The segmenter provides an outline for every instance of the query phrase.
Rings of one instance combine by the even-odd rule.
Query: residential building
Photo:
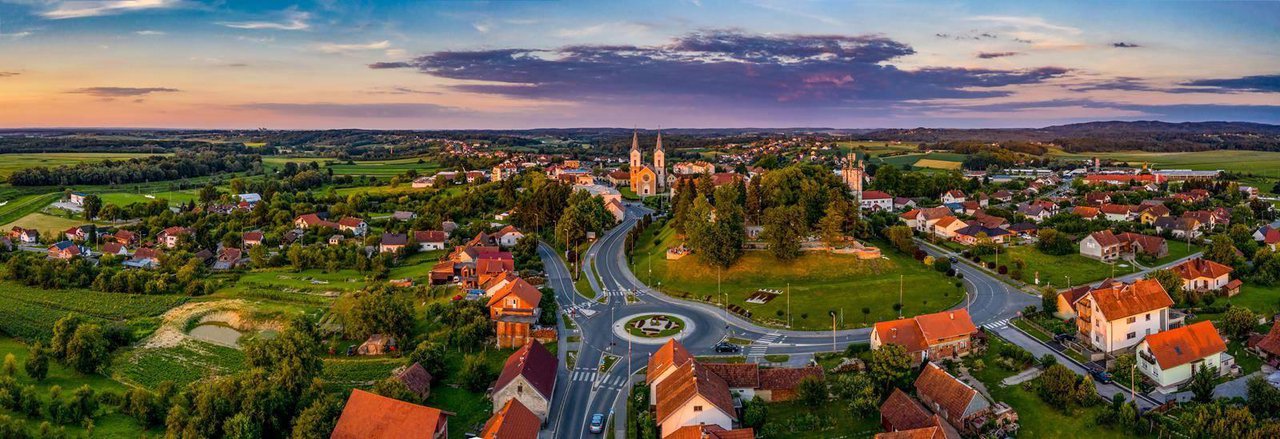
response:
[[[651,405],[656,405],[657,397],[657,385],[664,380],[679,366],[693,359],[692,355],[682,344],[671,338],[649,357],[646,370],[646,381],[650,388]]]
[[[160,259],[163,255],[163,251],[155,248],[144,247],[136,250],[130,259],[123,262],[122,264],[127,267],[149,269],[153,268],[159,265]]]
[[[244,246],[249,247],[260,245],[263,243],[264,236],[263,232],[259,231],[250,231],[252,232],[247,232],[242,235],[242,242]]]
[[[415,438],[443,439],[448,437],[448,413],[437,409],[393,399],[357,389],[353,389],[329,439],[392,439]]]
[[[1170,268],[1183,279],[1183,290],[1188,291],[1211,291],[1224,290],[1229,298],[1239,292],[1239,280],[1231,281],[1230,274],[1234,270],[1230,267],[1204,258],[1192,258]],[[1229,288],[1235,282],[1234,289]]]
[[[956,232],[964,228],[969,227],[967,223],[954,216],[947,216],[936,221],[932,229],[932,234],[933,234],[944,239],[952,239],[956,236]]]
[[[1100,210],[1106,219],[1110,221],[1127,221],[1133,219],[1134,207],[1129,205],[1113,204],[1103,204],[1100,208]]]
[[[550,410],[557,373],[558,361],[555,354],[550,353],[542,344],[536,341],[531,341],[509,356],[495,385],[492,394],[494,413],[498,413],[506,406],[508,401],[517,400],[542,421],[546,420]]]
[[[991,409],[991,403],[973,388],[953,377],[933,363],[928,363],[914,383],[917,395],[923,405],[948,422],[953,427],[960,431],[968,431],[967,425],[969,421],[981,416]]]
[[[1107,262],[1114,261],[1118,259],[1130,259],[1140,255],[1156,258],[1165,257],[1168,252],[1167,244],[1163,238],[1129,232],[1122,233],[1118,235],[1108,229],[1092,233],[1081,240],[1079,246],[1079,253],[1083,256]]]
[[[1171,389],[1190,380],[1194,371],[1206,367],[1215,377],[1224,374],[1229,368],[1229,364],[1234,362],[1226,352],[1227,345],[1211,321],[1204,321],[1150,335],[1140,342],[1136,350],[1138,359],[1139,370],[1162,388]]]
[[[862,192],[860,203],[862,209],[874,211],[878,211],[882,210],[887,211],[893,209],[894,201],[894,197],[886,192],[873,190]]]
[[[507,225],[493,235],[496,236],[499,246],[505,248],[510,248],[515,246],[519,240],[525,236],[523,233],[518,230],[515,226]]]
[[[1113,281],[1091,290],[1075,302],[1077,326],[1082,339],[1087,340],[1090,346],[1101,352],[1110,353],[1136,346],[1144,337],[1167,330],[1171,326],[1169,309],[1174,302],[1158,281],[1151,279],[1142,279],[1129,284]]]
[[[941,203],[944,204],[962,203],[967,200],[966,196],[963,191],[953,189],[948,191],[944,193],[940,196]]]
[[[380,253],[396,253],[408,246],[408,238],[406,234],[388,233],[384,233],[381,237],[378,249]]]
[[[224,247],[219,249],[214,263],[211,268],[218,271],[231,270],[239,266],[243,258],[243,253],[241,249],[233,247]]]
[[[79,192],[72,192],[69,197],[69,202],[75,205],[79,206],[83,206],[85,198],[87,194]]]
[[[690,425],[682,427],[664,436],[663,439],[755,439],[755,434],[753,428],[743,428],[731,430],[713,424],[711,425]]]
[[[516,279],[492,294],[487,304],[491,319],[495,321],[496,342],[498,347],[520,347],[533,341],[532,327],[538,320],[542,311],[539,305],[543,294],[533,286],[523,279]],[[538,411],[536,407],[530,406],[532,410]]]
[[[896,320],[876,323],[870,336],[870,345],[873,350],[878,349],[885,344],[897,344],[904,347],[916,364],[930,358],[954,358],[967,355],[972,347],[971,337],[978,332],[967,309],[957,309]]]
[[[413,242],[418,244],[420,251],[444,250],[448,236],[445,232],[436,230],[429,231],[412,231],[412,236]]]
[[[719,376],[694,361],[687,361],[670,372],[668,376],[656,385],[657,402],[655,419],[659,425],[659,433],[662,437],[687,425],[715,425],[727,430],[732,429],[738,418],[727,383]]]
[[[362,236],[368,232],[368,224],[363,219],[352,217],[343,217],[338,222],[338,229],[342,231],[349,232],[357,236]]]
[[[294,221],[294,225],[296,228],[304,230],[315,227],[324,227],[334,229],[338,229],[338,224],[321,218],[317,213],[299,215]]]
[[[1254,240],[1266,245],[1274,251],[1280,243],[1280,230],[1274,228],[1269,225],[1264,225],[1257,230],[1253,235]]]
[[[945,206],[939,206],[930,208],[913,209],[900,215],[906,222],[908,226],[913,228],[919,232],[923,232],[932,233],[934,225],[941,219],[949,217],[954,217],[953,212]]]
[[[880,410],[881,426],[888,434],[878,434],[875,438],[910,439],[957,439],[962,436],[952,426],[939,416],[932,414],[919,403],[901,390],[894,387],[889,397],[881,405]]]
[[[28,229],[17,226],[13,226],[9,234],[10,239],[15,239],[22,244],[36,244],[39,240],[39,234],[38,230],[32,229]]]
[[[1072,213],[1079,216],[1083,219],[1087,220],[1091,220],[1095,219],[1099,216],[1101,212],[1099,208],[1092,207],[1088,206],[1076,206],[1072,208]]]
[[[51,245],[48,249],[48,257],[54,259],[60,259],[67,260],[90,254],[88,248],[82,246],[68,240],[63,240]]]
[[[972,224],[955,231],[952,240],[965,245],[975,245],[984,237],[990,239],[993,243],[1002,244],[1013,234],[1002,228],[995,228],[989,227],[979,224]]]
[[[477,437],[481,439],[537,439],[541,426],[542,421],[516,398],[511,398],[487,421]]]

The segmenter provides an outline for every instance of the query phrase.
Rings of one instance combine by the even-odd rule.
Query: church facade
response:
[[[630,187],[639,196],[650,196],[655,195],[663,191],[667,181],[665,161],[665,154],[662,144],[661,133],[658,133],[653,159],[653,166],[644,164],[643,155],[639,147],[638,133],[633,133],[633,140],[630,152]]]

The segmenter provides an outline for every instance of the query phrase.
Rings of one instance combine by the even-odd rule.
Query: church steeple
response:
[[[635,173],[643,166],[642,159],[642,154],[639,148],[638,137],[638,130],[633,130],[633,137],[632,146],[629,155],[629,166],[630,172]]]
[[[654,154],[654,169],[658,179],[657,183],[659,188],[666,186],[666,178],[665,155],[662,144],[661,132],[659,128]]]
[[[633,130],[633,138],[632,142],[631,151],[638,151],[639,149],[638,136],[638,130]]]
[[[663,151],[662,138],[660,129],[658,130],[655,151]]]

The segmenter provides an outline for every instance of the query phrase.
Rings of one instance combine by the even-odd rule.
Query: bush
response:
[[[986,262],[985,265],[987,269],[995,269],[996,267],[995,263],[993,262]]]
[[[1004,265],[1000,265],[997,270],[998,274],[1004,275],[1008,273],[1008,267]]]

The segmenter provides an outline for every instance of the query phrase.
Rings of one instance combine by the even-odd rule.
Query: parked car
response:
[[[1076,337],[1071,334],[1054,334],[1053,340],[1059,343],[1064,343],[1072,341],[1075,341]]]
[[[589,431],[592,433],[602,433],[604,429],[604,414],[597,413],[592,415],[589,427]]]
[[[1089,372],[1093,377],[1095,381],[1101,383],[1105,384],[1109,384],[1113,382],[1113,375],[1100,367],[1094,366],[1089,368]]]
[[[741,348],[739,346],[729,343],[725,342],[721,342],[714,347],[715,352],[720,353],[735,353],[739,352]]]

